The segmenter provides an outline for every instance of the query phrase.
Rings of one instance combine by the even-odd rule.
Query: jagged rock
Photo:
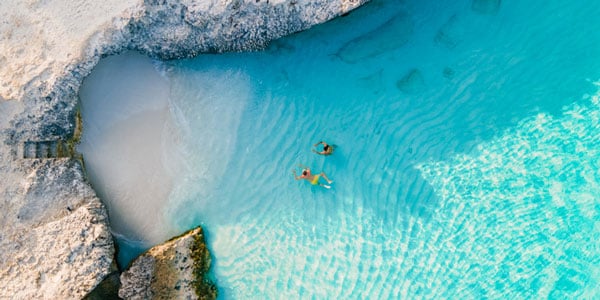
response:
[[[3,177],[0,183],[0,205],[2,212],[0,219],[0,283],[0,299],[34,299],[39,298],[54,299],[81,298],[97,285],[109,272],[114,256],[113,240],[109,231],[107,214],[105,208],[84,179],[83,171],[78,161],[72,158],[44,160],[21,160],[12,164],[12,176]]]
[[[206,247],[203,232],[200,226],[162,244],[154,247],[138,257],[121,276],[121,287],[119,291],[119,296],[125,299],[215,299],[217,295],[216,286],[205,277],[210,267],[210,255]]]

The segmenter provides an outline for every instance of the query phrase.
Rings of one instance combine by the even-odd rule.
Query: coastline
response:
[[[135,50],[154,58],[171,59],[190,57],[203,53],[256,50],[263,48],[269,41],[332,19],[364,4],[366,0],[246,1],[113,1],[98,3],[88,0],[65,3],[58,1],[15,1],[0,3],[0,16],[7,21],[0,24],[0,112],[2,116],[0,122],[0,173],[5,179],[0,182],[0,206],[4,211],[0,219],[3,229],[0,233],[0,280],[2,287],[0,297],[42,298],[51,295],[62,298],[80,298],[86,295],[114,270],[114,249],[106,208],[87,182],[83,163],[73,149],[79,135],[78,96],[81,83],[101,58],[128,50]]]

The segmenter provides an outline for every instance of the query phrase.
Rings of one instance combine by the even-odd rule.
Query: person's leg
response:
[[[320,186],[325,188],[329,189],[332,188],[328,185],[321,183],[319,183]]]
[[[328,184],[329,183],[333,182],[328,178],[324,172],[321,172],[320,175],[327,180]]]

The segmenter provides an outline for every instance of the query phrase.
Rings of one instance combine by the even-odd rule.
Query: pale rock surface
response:
[[[21,160],[11,166],[16,176],[3,178],[0,182],[0,206],[2,210],[0,217],[0,277],[0,299],[54,299],[81,298],[97,285],[110,270],[114,255],[113,241],[109,230],[106,210],[91,188],[85,183],[82,170],[78,161],[68,158],[43,160],[39,159]]]
[[[0,2],[0,57],[0,97],[9,100],[21,100],[25,97],[55,97],[61,95],[51,95],[62,90],[55,85],[77,89],[82,78],[89,73],[100,57],[118,52],[125,48],[136,49],[156,57],[167,58],[190,57],[202,52],[219,52],[262,48],[270,40],[324,22],[359,6],[367,0],[164,0],[109,0],[105,1],[85,0],[9,0]]]
[[[0,96],[6,99],[20,99],[23,95],[24,87],[29,84],[38,85],[42,83],[53,85],[57,77],[63,74],[65,67],[77,60],[81,60],[91,38],[96,34],[103,31],[111,21],[115,21],[111,26],[119,26],[119,16],[124,15],[129,8],[134,10],[135,4],[141,4],[141,0],[123,0],[101,1],[77,0],[26,0],[22,1],[0,1],[0,34],[0,69],[1,79]]]
[[[205,276],[209,269],[211,259],[206,247],[202,229],[198,227],[159,246],[155,246],[134,260],[128,269],[121,274],[121,287],[119,291],[119,296],[125,299],[216,299],[216,287]]]

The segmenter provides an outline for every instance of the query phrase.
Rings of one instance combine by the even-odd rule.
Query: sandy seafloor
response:
[[[200,223],[205,226],[214,259],[214,275],[224,298],[495,298],[598,298],[600,251],[596,242],[600,234],[599,113],[596,81],[600,78],[599,5],[594,2],[529,1],[376,1],[349,16],[275,42],[263,52],[200,56],[190,61],[154,62],[131,55],[109,58],[96,68],[81,91],[85,142],[80,146],[94,187],[109,206],[114,232],[121,237],[122,263],[142,249]],[[291,171],[300,162],[335,179],[331,191],[293,180]],[[322,138],[339,146],[332,157],[319,157],[310,152],[311,145]]]

